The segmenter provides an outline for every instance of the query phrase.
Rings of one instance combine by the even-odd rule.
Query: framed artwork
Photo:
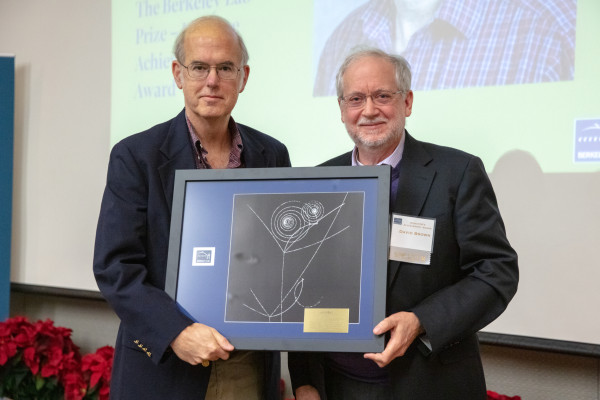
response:
[[[218,329],[237,349],[305,351],[381,352],[384,347],[384,338],[372,334],[373,327],[384,318],[388,252],[390,173],[389,166],[353,167],[274,168],[205,170],[182,170],[176,172],[167,270],[166,291],[191,319]]]

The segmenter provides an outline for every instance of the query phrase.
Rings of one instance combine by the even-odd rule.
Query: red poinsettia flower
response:
[[[4,365],[11,358],[17,353],[17,345],[15,342],[11,331],[6,325],[2,324],[0,327],[0,366]]]
[[[84,365],[78,348],[71,339],[71,329],[55,326],[52,320],[40,321],[32,324],[25,317],[14,317],[0,323],[0,375],[4,378],[0,379],[0,393],[15,398],[63,398],[67,400],[108,400],[110,379],[114,349],[108,346],[98,349],[96,353],[86,356]],[[25,377],[23,372],[29,372]]]
[[[11,358],[17,353],[17,348],[16,344],[12,341],[5,340],[5,339],[0,337],[0,366],[4,365]]]
[[[35,331],[30,323],[23,317],[15,317],[3,323],[0,323],[0,366],[5,365],[7,361],[15,355],[19,349],[31,345]]]
[[[25,365],[29,368],[33,375],[37,375],[39,371],[39,354],[36,353],[36,350],[34,346],[26,348],[23,352],[23,358]]]
[[[63,382],[64,388],[64,392],[65,400],[82,400],[86,393],[85,387],[87,386],[82,374],[78,371],[73,371],[64,375]]]
[[[105,346],[98,349],[95,353],[84,356],[82,360],[82,371],[89,373],[89,389],[92,390],[98,386],[99,399],[104,400],[108,399],[109,393],[109,387],[114,353],[114,349],[109,346]]]
[[[60,382],[64,385],[65,400],[81,400],[85,395],[87,386],[81,366],[81,359],[80,354],[74,351],[71,351],[63,357],[61,374],[60,375]]]
[[[16,317],[7,321],[6,326],[12,333],[14,339],[18,347],[26,347],[32,344],[34,340],[35,334],[35,327],[24,317]]]
[[[490,400],[521,400],[521,396],[516,396],[510,397],[502,394],[498,394],[497,392],[487,390],[487,399]]]
[[[23,352],[24,363],[29,367],[33,375],[37,375],[39,371],[42,378],[54,377],[58,377],[62,371],[64,359],[70,354],[73,357],[76,353],[79,360],[78,348],[75,346],[70,338],[71,330],[66,328],[59,327],[55,327],[50,319],[45,321],[39,321],[34,324],[34,330],[32,343]]]

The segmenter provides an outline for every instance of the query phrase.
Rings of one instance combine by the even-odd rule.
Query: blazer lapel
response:
[[[164,162],[159,165],[158,169],[162,184],[166,202],[171,212],[175,177],[175,171],[179,169],[196,169],[193,150],[190,144],[188,128],[185,117],[185,109],[173,119],[165,140],[160,148],[160,152],[164,157]],[[263,145],[247,132],[243,125],[237,124],[239,131],[242,138],[244,162],[246,167],[253,168],[265,167],[267,163],[264,157],[264,149]]]
[[[240,124],[237,124],[238,130],[241,136],[243,145],[243,158],[245,167],[250,168],[257,168],[266,167],[267,163],[264,156],[264,149],[263,145],[252,136],[247,133],[246,127]]]
[[[397,198],[392,211],[399,213],[412,216],[418,216],[421,212],[436,173],[435,169],[429,165],[432,160],[431,155],[424,149],[422,145],[405,131],[406,136],[404,150],[400,166]],[[401,263],[397,261],[391,261],[388,270],[388,287],[392,285],[396,277]]]
[[[171,213],[175,176],[175,170],[180,169],[196,169],[193,151],[190,144],[189,135],[187,125],[185,118],[185,109],[173,119],[168,131],[167,136],[160,149],[160,151],[166,160],[157,168],[161,179],[166,202]]]

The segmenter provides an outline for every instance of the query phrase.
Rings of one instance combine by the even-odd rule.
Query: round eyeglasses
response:
[[[180,63],[183,67],[187,69],[189,77],[195,80],[199,80],[207,78],[209,74],[211,69],[214,68],[219,78],[225,80],[232,80],[236,78],[240,70],[241,69],[230,63],[224,63],[211,66],[207,64],[198,62],[193,62],[186,66],[186,65]]]
[[[393,102],[395,98],[395,95],[400,94],[405,92],[401,90],[397,91],[392,91],[380,90],[368,95],[361,93],[353,93],[347,96],[341,98],[345,105],[351,108],[363,108],[366,104],[367,98],[370,97],[374,104],[380,106],[387,105]]]

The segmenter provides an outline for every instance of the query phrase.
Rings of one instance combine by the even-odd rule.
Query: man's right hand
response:
[[[234,350],[234,346],[214,328],[198,323],[194,323],[184,329],[173,341],[171,347],[175,353],[180,359],[193,365],[201,364],[204,361],[214,361],[218,359],[228,360],[230,352]]]

